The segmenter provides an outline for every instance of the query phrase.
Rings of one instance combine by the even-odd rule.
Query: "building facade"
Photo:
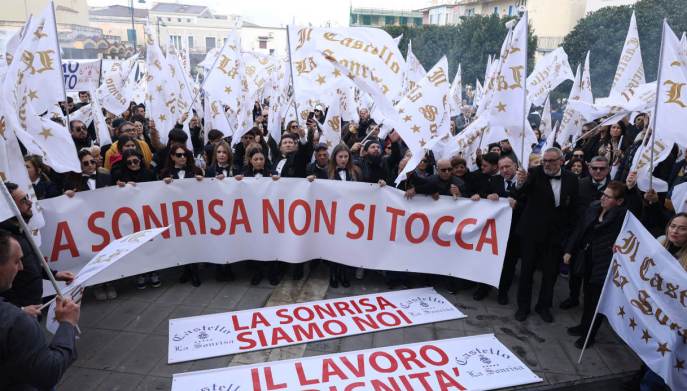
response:
[[[421,26],[423,22],[421,13],[417,11],[399,10],[364,8],[350,8],[349,26],[379,27],[390,26]]]

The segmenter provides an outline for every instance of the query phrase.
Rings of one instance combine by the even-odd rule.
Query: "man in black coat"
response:
[[[380,140],[376,138],[369,138],[362,146],[361,158],[354,162],[361,170],[361,181],[368,183],[376,183],[394,181],[396,170],[401,159],[401,152],[398,140],[400,137],[394,131],[388,136],[392,141],[391,145],[392,153],[388,156],[383,156]]]
[[[12,218],[0,223],[0,228],[10,233],[16,241],[20,244],[23,256],[22,260],[23,268],[17,275],[11,288],[6,288],[0,295],[9,302],[20,308],[29,315],[36,317],[40,314],[39,308],[43,294],[43,279],[49,279],[44,269],[39,255],[35,253],[16,218]],[[14,183],[6,182],[5,184],[26,223],[33,217],[32,208],[32,203],[27,194]],[[51,271],[56,280],[70,282],[74,279],[74,274],[70,272],[61,272]]]
[[[481,189],[477,196],[483,195],[490,200],[497,200],[500,198],[508,198],[514,201],[516,186],[516,178],[517,164],[510,156],[502,156],[498,161],[498,174],[489,176],[486,187]],[[514,202],[510,203],[514,208],[509,235],[498,292],[498,300],[499,304],[504,305],[508,304],[508,292],[512,283],[519,253],[519,243],[515,229],[518,220],[517,219],[522,208]],[[473,299],[479,301],[484,299],[488,294],[490,290],[490,286],[486,284],[478,284],[478,288],[473,295]],[[487,156],[489,153],[483,156],[482,163],[482,173],[489,172],[492,168],[485,166],[491,164],[492,158]],[[473,195],[473,199],[477,197]]]
[[[542,282],[535,310],[546,323],[554,322],[550,310],[552,303],[554,286],[558,273],[564,239],[571,233],[575,225],[578,205],[578,179],[574,174],[562,169],[563,155],[559,148],[549,148],[543,154],[542,165],[531,169],[529,173],[521,169],[517,173],[518,183],[517,196],[519,202],[525,202],[522,215],[515,229],[520,238],[522,261],[518,294],[518,309],[514,318],[523,322],[530,313],[533,276],[538,263],[542,272]]]
[[[406,198],[412,198],[415,193],[430,195],[436,200],[440,195],[459,197],[462,195],[461,190],[464,186],[464,182],[459,178],[452,175],[452,169],[450,160],[446,159],[440,159],[436,164],[438,173],[425,178],[413,174],[409,179],[414,186],[406,191]]]
[[[69,299],[57,299],[55,318],[60,324],[50,344],[45,339],[45,335],[37,321],[14,305],[0,298],[0,390],[25,390],[54,389],[67,369],[77,358],[75,345],[76,335],[76,326],[79,320],[80,310],[79,306]],[[8,232],[0,231],[0,292],[4,292],[11,288],[16,275],[23,269],[21,245]]]
[[[328,165],[329,157],[328,148],[326,144],[318,144],[315,149],[315,160],[309,164],[306,170],[307,177],[313,176],[317,179],[328,179]]]
[[[77,154],[81,163],[81,174],[75,173],[69,173],[64,186],[66,195],[72,197],[75,192],[92,190],[113,185],[110,174],[97,170],[96,160],[90,153],[88,150],[82,150]]]
[[[610,168],[608,159],[604,156],[594,156],[589,164],[589,176],[579,179],[579,203],[578,216],[583,216],[586,210],[594,201],[598,201],[606,188],[609,181]],[[575,307],[579,304],[579,297],[582,284],[582,279],[573,273],[569,273],[569,283],[570,293],[569,297],[560,304],[558,308],[567,309]]]

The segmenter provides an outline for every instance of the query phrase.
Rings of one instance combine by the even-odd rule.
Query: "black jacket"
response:
[[[578,191],[578,178],[564,168],[561,173],[561,179],[560,202],[559,207],[555,207],[555,200],[550,181],[542,167],[538,166],[529,170],[529,175],[522,187],[516,191],[517,201],[524,204],[521,217],[518,222],[516,231],[520,237],[535,240],[549,237],[560,241],[574,229],[576,222],[579,202]]]
[[[616,207],[609,210],[601,223],[597,221],[602,209],[599,201],[594,201],[587,209],[578,222],[566,245],[565,252],[575,255],[573,262],[573,274],[580,276],[587,275],[590,283],[597,285],[603,285],[613,254],[613,246],[621,230],[627,209],[623,206]]]
[[[589,207],[593,201],[598,201],[601,197],[601,195],[605,189],[610,179],[607,179],[603,186],[599,189],[590,176],[579,178],[579,198],[580,208],[579,215],[582,215],[587,207]]]
[[[410,180],[413,184],[417,193],[422,194],[430,195],[438,193],[440,195],[449,196],[451,195],[450,190],[451,185],[456,185],[463,195],[464,183],[459,177],[452,176],[446,181],[441,179],[438,174],[435,174],[425,178],[415,175],[412,176]]]
[[[0,298],[0,389],[9,391],[48,390],[56,386],[68,368],[78,358],[75,345],[76,331],[72,325],[65,322],[61,323],[49,346],[39,323],[33,318],[25,314],[18,308]]]
[[[272,174],[282,176],[280,177],[299,178],[305,178],[308,163],[313,153],[313,147],[311,142],[307,141],[306,143],[298,142],[298,148],[297,150],[286,155],[281,155],[273,161]],[[282,161],[282,160],[286,160],[283,165],[280,173],[277,169]]]
[[[314,175],[315,175],[317,179],[329,179],[328,176],[328,171],[327,173],[328,168],[327,166],[320,168],[317,164],[317,162],[311,162],[307,167],[306,172],[307,176]]]
[[[38,182],[33,185],[33,187],[37,197],[39,200],[49,198],[55,197],[61,195],[61,193],[57,185],[53,182],[48,179],[41,177]]]
[[[29,242],[23,234],[18,222],[15,217],[0,223],[0,228],[11,233],[14,238],[18,241],[22,249],[23,255],[22,260],[23,266],[23,270],[18,272],[13,282],[11,289],[0,293],[1,296],[11,303],[19,307],[31,305],[41,304],[43,289],[43,279],[48,279],[48,275],[44,270],[39,256],[34,252]],[[53,270],[53,274],[57,273]]]
[[[396,142],[391,144],[392,152],[390,156],[381,156],[377,157],[365,156],[354,162],[354,163],[358,165],[361,171],[361,182],[376,183],[380,180],[390,183],[396,178],[396,170],[401,159],[400,145]]]
[[[124,168],[120,170],[113,171],[112,176],[113,182],[116,183],[116,181],[141,183],[154,181],[156,180],[155,176],[152,171],[142,166],[139,170],[135,171],[129,170],[128,168]]]
[[[259,173],[264,177],[271,177],[271,173],[270,172],[267,168],[263,168],[263,170],[257,171],[256,171],[251,167],[247,164],[242,171],[242,175],[246,177],[255,177],[257,173]]]
[[[87,183],[89,179],[81,174],[75,173],[69,173],[69,176],[65,182],[64,190],[73,190],[77,192],[82,191],[86,191],[90,190]],[[112,179],[110,174],[99,171],[95,172],[96,189],[97,189],[113,185],[112,184]]]
[[[226,177],[233,177],[236,170],[231,166],[224,167],[220,167],[214,164],[207,167],[205,171],[205,177],[213,178],[221,174],[222,174]]]

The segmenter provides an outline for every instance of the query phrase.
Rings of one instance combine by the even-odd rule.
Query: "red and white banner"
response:
[[[173,376],[172,391],[191,390],[252,390],[256,391],[281,390],[325,390],[329,391],[390,390],[484,390],[541,382],[541,378],[536,375],[492,334],[440,340],[289,360],[177,374]]]
[[[311,342],[341,337],[461,318],[466,316],[432,288],[421,288],[317,301],[176,319],[169,320],[168,362],[173,363]]]
[[[165,226],[171,228],[162,234],[162,246],[154,251],[143,249],[130,256],[138,261],[115,264],[94,278],[96,283],[193,262],[227,263],[244,260],[302,262],[312,259],[327,259],[354,267],[451,275],[496,286],[499,282],[511,219],[511,209],[505,200],[500,201],[442,198],[436,201],[422,195],[406,201],[401,190],[372,184],[317,180],[311,183],[302,179],[284,178],[274,181],[268,178],[246,178],[240,181],[229,178],[220,181],[213,178],[199,182],[194,179],[176,180],[169,184],[159,181],[121,188],[115,187],[77,193],[72,199],[64,196],[42,201],[46,223],[42,230],[43,240],[42,249],[54,269],[78,271],[95,254],[113,240],[136,231]]]

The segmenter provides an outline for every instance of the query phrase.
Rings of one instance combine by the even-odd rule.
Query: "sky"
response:
[[[296,24],[302,25],[310,23],[314,26],[319,26],[329,22],[333,25],[347,26],[349,18],[349,7],[395,9],[408,10],[421,8],[430,4],[431,0],[292,0],[244,0],[240,1],[204,0],[167,0],[167,2],[174,2],[186,4],[207,5],[210,9],[219,14],[239,14],[247,21],[266,26],[281,26],[290,23],[295,19]],[[104,6],[116,4],[129,6],[129,0],[88,0],[89,6]],[[138,0],[134,0],[134,7],[139,8],[150,8],[155,0],[145,0],[145,4],[140,4]]]

